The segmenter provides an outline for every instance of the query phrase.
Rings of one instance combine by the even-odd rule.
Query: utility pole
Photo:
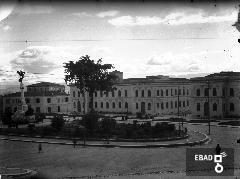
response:
[[[180,135],[180,130],[181,126],[180,128],[181,124],[180,126],[179,113],[179,86],[178,84],[177,93],[177,110],[179,123],[179,133]]]
[[[207,81],[208,89],[208,94],[207,98],[208,104],[208,133],[210,136],[210,84],[209,77]]]

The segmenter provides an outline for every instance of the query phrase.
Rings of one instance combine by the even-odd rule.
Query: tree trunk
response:
[[[89,99],[90,105],[89,103],[90,111],[90,112],[94,111],[93,102],[93,96],[94,92],[92,91],[89,92],[90,101]]]

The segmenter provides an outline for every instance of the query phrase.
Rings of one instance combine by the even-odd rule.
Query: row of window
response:
[[[234,103],[230,103],[229,108],[231,112],[234,112]],[[217,111],[218,109],[218,107],[216,103],[215,102],[212,106],[213,111]],[[197,103],[197,111],[201,111],[201,107],[200,103]],[[225,111],[225,103],[223,106],[223,111]],[[208,108],[208,103],[207,106]]]
[[[173,101],[169,102],[166,102],[164,106],[164,104],[162,101],[161,106],[162,111],[165,107],[167,109],[169,108],[173,109],[174,107],[176,108],[180,107],[184,107],[189,106],[189,101],[179,101],[179,104],[177,104],[177,101],[173,102]],[[153,109],[152,108],[152,103],[148,103],[147,108],[149,110]],[[108,102],[105,103],[106,109],[109,109],[110,105],[110,103]],[[114,102],[112,102],[112,109],[115,109],[116,107],[116,103]],[[118,108],[122,109],[122,102],[119,102],[118,104]],[[126,109],[128,108],[128,104],[126,101],[124,104],[124,108]],[[104,107],[104,103],[102,102],[100,102],[100,108],[103,108]],[[139,103],[136,103],[136,109],[139,109]],[[96,101],[94,107],[97,108],[98,108],[98,104]],[[157,103],[157,108],[160,108],[160,103]],[[145,102],[144,105],[145,107]]]
[[[16,103],[20,103],[21,101],[18,97],[17,99],[14,100],[13,98],[12,100],[13,105],[16,101]],[[34,101],[35,99],[35,103],[40,103],[41,102],[40,98],[35,98]],[[31,99],[30,98],[26,98],[26,102],[27,104],[31,103]],[[52,98],[47,98],[47,103],[51,103],[52,102]],[[10,100],[8,97],[6,100],[6,104],[10,104]],[[62,99],[62,102],[65,102],[63,101],[68,102],[68,97],[65,97],[64,101]],[[59,104],[61,101],[61,99],[59,98],[57,100]]]
[[[210,89],[209,88],[205,88],[204,91],[204,96],[209,96],[209,93]],[[215,89],[214,87],[212,90],[212,96],[218,96],[217,91],[216,87]],[[233,98],[234,94],[234,89],[232,88],[230,88],[229,92],[229,96],[232,96]],[[201,91],[202,90],[198,89],[196,91],[196,96],[201,96]],[[224,88],[222,88],[222,96],[225,96],[226,94],[226,89]]]
[[[42,112],[40,107],[36,107],[35,111],[37,112],[35,113],[41,113]],[[10,107],[6,107],[5,110],[5,112],[10,111],[12,111],[12,108]],[[52,112],[52,108],[51,107],[47,107],[47,112],[50,113]],[[60,112],[61,110],[60,106],[57,106],[57,112]],[[14,107],[13,110],[13,112],[16,112],[17,111],[17,107]],[[34,109],[33,110],[34,112]]]

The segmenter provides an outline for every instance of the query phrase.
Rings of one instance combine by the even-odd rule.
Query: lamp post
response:
[[[208,93],[207,97],[208,109],[208,133],[210,136],[210,130],[211,132],[210,127],[210,82],[208,77],[207,81],[207,85]]]

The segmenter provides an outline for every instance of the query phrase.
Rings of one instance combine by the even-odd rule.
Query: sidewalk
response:
[[[189,138],[177,140],[170,141],[154,142],[122,142],[110,141],[108,145],[105,141],[86,141],[86,145],[84,146],[99,147],[119,147],[128,148],[126,147],[134,148],[138,148],[159,147],[171,147],[186,146],[190,146],[203,144],[211,139],[205,134],[199,132],[193,131],[189,131]],[[0,139],[2,140],[17,141],[28,142],[43,143],[52,144],[69,145],[73,145],[73,141],[71,140],[52,138],[46,138],[32,137],[12,136],[8,136],[0,135]],[[83,146],[83,141],[77,141],[77,146]]]

